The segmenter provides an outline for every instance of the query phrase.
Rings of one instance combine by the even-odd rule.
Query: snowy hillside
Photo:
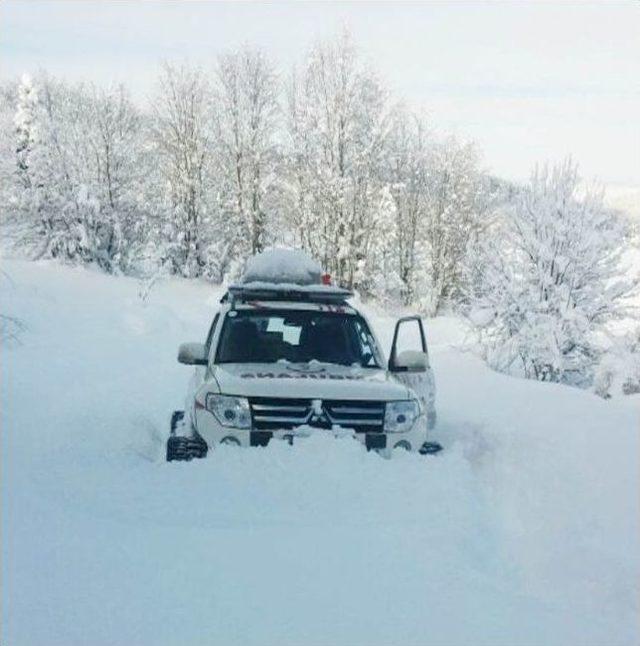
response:
[[[623,186],[611,185],[607,187],[605,195],[606,203],[611,207],[617,209],[626,214],[636,219],[640,217],[640,187],[632,186]]]
[[[247,450],[223,446],[204,461],[168,464],[162,459],[170,412],[180,407],[191,370],[175,362],[179,342],[203,339],[220,293],[204,283],[173,280],[156,284],[142,301],[139,281],[45,263],[5,261],[0,279],[2,314],[20,318],[26,329],[2,347],[2,645],[382,644],[491,645],[637,644],[639,638],[638,605],[640,506],[638,399],[602,400],[587,392],[558,385],[521,380],[494,373],[473,356],[456,349],[464,333],[455,318],[426,321],[438,391],[440,455],[428,457],[399,453],[387,462],[351,440],[315,437],[293,448],[285,444]],[[371,311],[372,320],[388,351],[393,318]]]

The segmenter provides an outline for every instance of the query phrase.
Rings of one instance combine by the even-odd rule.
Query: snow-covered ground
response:
[[[190,370],[175,361],[179,342],[203,339],[220,292],[202,283],[173,280],[156,284],[143,302],[138,281],[49,264],[3,261],[0,313],[19,317],[26,326],[19,341],[1,347],[2,389],[2,645],[13,645],[370,644],[496,645],[637,644],[639,639],[640,509],[638,399],[604,401],[584,391],[511,378],[491,372],[475,357],[456,348],[464,334],[456,319],[442,318],[426,322],[439,393],[439,438],[447,449],[439,456],[424,458],[402,452],[387,462],[349,439],[313,438],[292,448],[284,443],[250,451],[225,446],[203,461],[167,464],[162,458],[170,411],[181,406]],[[392,317],[382,312],[371,312],[380,337],[389,345]]]

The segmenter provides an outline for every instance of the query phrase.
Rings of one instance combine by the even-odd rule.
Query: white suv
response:
[[[429,363],[422,322],[419,317],[406,317],[397,322],[389,362],[385,360],[377,340],[365,317],[346,301],[351,292],[321,282],[315,269],[312,273],[319,281],[303,284],[251,279],[230,288],[212,322],[205,343],[187,343],[180,347],[178,361],[195,366],[184,410],[174,412],[167,447],[167,461],[204,456],[218,444],[232,444],[240,446],[264,446],[276,438],[293,444],[297,439],[317,432],[350,433],[367,447],[388,456],[395,447],[432,454],[441,448],[428,437],[436,422],[434,378]],[[398,333],[404,325],[414,326],[420,348],[397,353]]]

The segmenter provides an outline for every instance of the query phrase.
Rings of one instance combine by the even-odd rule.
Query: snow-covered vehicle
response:
[[[167,461],[203,457],[217,445],[264,446],[276,438],[290,442],[317,432],[350,433],[369,448],[388,456],[395,447],[431,454],[441,447],[429,438],[436,421],[434,382],[421,318],[414,316],[398,319],[388,363],[367,319],[347,300],[353,293],[331,285],[317,264],[300,252],[274,249],[250,259],[242,283],[230,287],[216,313],[204,343],[185,343],[179,348],[178,362],[195,366],[184,409],[173,414],[167,448]],[[417,347],[398,352],[398,337],[404,326],[414,326]]]

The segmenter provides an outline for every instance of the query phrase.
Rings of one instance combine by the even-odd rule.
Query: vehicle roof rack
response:
[[[332,304],[342,304],[354,294],[349,290],[329,285],[309,285],[258,283],[229,285],[228,291],[221,299],[221,303],[232,302],[243,302],[255,300],[265,301],[298,302]]]

